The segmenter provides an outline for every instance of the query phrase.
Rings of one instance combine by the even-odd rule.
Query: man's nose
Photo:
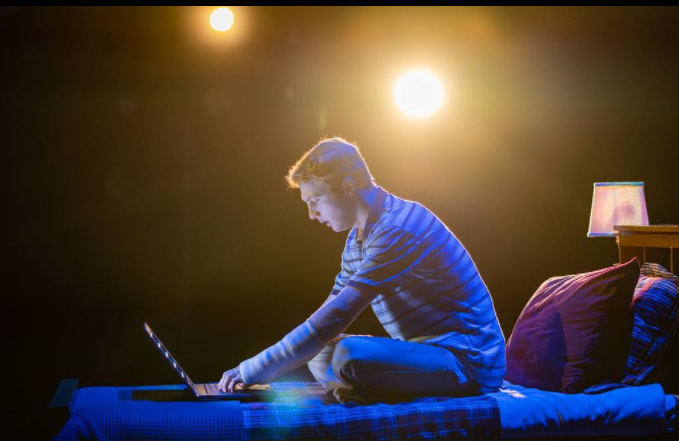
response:
[[[316,211],[312,210],[309,211],[309,216],[311,220],[313,220],[318,217],[318,216],[320,213]]]

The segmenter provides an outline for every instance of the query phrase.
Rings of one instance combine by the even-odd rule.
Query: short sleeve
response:
[[[336,276],[334,285],[329,295],[336,295],[340,293],[340,292],[346,285],[353,273],[347,265],[346,265],[343,260],[340,271]]]
[[[404,277],[422,260],[423,254],[418,244],[417,238],[411,233],[401,228],[395,227],[389,227],[376,232],[375,237],[370,239],[367,245],[365,258],[347,283],[357,289],[371,291],[378,293],[389,293],[394,292]]]

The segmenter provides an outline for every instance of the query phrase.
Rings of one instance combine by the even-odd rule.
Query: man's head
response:
[[[322,139],[319,143],[309,150],[290,168],[286,178],[289,188],[300,188],[302,198],[308,205],[310,218],[329,225],[335,232],[344,231],[351,228],[356,224],[359,202],[358,191],[374,185],[374,180],[357,146],[350,143],[342,138],[337,137]]]

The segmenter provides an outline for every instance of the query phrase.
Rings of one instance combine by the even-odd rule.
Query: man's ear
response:
[[[347,177],[343,179],[342,188],[346,195],[351,196],[355,194],[356,190],[356,188],[354,180],[352,177]]]

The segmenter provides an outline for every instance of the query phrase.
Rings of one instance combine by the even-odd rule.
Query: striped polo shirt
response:
[[[505,341],[490,294],[468,252],[447,226],[428,209],[419,203],[397,197],[378,186],[376,195],[363,231],[355,227],[349,233],[342,256],[341,270],[337,276],[331,294],[337,295],[346,285],[377,294],[371,305],[378,319],[392,338],[442,346],[462,384],[475,378],[480,385],[482,393],[495,391],[501,386],[505,371]]]

